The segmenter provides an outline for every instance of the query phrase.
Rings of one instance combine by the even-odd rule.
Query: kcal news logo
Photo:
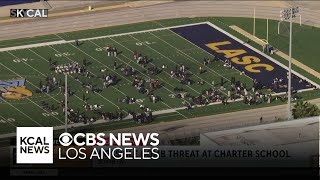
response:
[[[35,17],[42,18],[47,18],[48,16],[48,9],[10,9],[10,17],[19,18],[37,18]]]
[[[17,127],[16,144],[17,148],[16,149],[17,160],[17,164],[52,164],[53,162],[53,128],[51,127]]]

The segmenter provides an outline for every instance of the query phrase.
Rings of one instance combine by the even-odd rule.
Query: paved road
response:
[[[117,11],[105,12],[101,12],[93,14],[87,14],[71,17],[64,17],[56,19],[49,19],[17,24],[0,25],[0,40],[5,40],[13,38],[19,38],[28,37],[72,31],[84,29],[111,26],[132,23],[163,19],[186,17],[216,16],[235,17],[253,17],[253,9],[256,8],[256,18],[262,18],[279,19],[279,11],[288,4],[284,2],[264,1],[262,2],[248,1],[185,1],[180,1],[150,6],[125,9]],[[304,24],[320,27],[320,7],[301,4],[301,8],[302,20]]]
[[[221,114],[182,120],[170,122],[147,125],[142,126],[111,131],[115,133],[120,132],[139,132],[143,133],[152,132],[156,132],[160,134],[160,139],[164,140],[173,139],[196,136],[202,133],[210,132],[249,126],[261,124],[260,117],[262,117],[262,123],[270,123],[275,122],[278,118],[285,119],[287,118],[287,105],[280,105],[276,106],[247,110]],[[308,101],[315,104],[320,107],[320,98]]]

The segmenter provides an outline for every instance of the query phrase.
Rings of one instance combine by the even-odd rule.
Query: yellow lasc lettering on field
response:
[[[216,52],[225,54],[225,57],[228,58],[232,58],[246,53],[246,51],[242,49],[239,49],[235,50],[217,50]]]
[[[214,43],[206,44],[206,46],[215,51],[219,50],[218,46],[221,46],[231,44],[231,42],[229,41],[225,41],[221,42],[218,42]]]
[[[246,56],[242,57],[242,60],[240,60],[240,59],[236,57],[231,59],[231,61],[237,64],[244,65],[251,64],[252,62],[252,61],[256,63],[260,62],[261,60],[258,58],[254,56]]]
[[[262,72],[258,69],[255,68],[263,68],[268,71],[271,71],[275,68],[272,66],[267,64],[263,64],[259,63],[257,64],[252,64],[245,66],[245,69],[250,72],[254,73],[258,73]]]
[[[4,92],[0,95],[4,98],[7,99],[13,99],[17,100],[32,96],[32,92],[29,90],[25,88],[27,87],[23,86],[19,86],[21,87],[16,87],[2,88],[1,91]]]

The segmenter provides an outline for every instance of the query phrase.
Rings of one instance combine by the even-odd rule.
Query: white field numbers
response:
[[[144,41],[142,42],[137,42],[136,44],[137,46],[150,45],[156,43],[154,42]],[[94,49],[99,52],[104,51],[108,50],[107,49],[107,47],[98,47]]]
[[[14,123],[15,121],[15,119],[13,118],[9,118],[7,119],[0,119],[0,123],[4,124],[7,123]]]
[[[57,57],[61,57],[66,56],[66,57],[75,55],[75,53],[64,52],[62,53],[58,53],[54,55]]]
[[[60,114],[57,112],[53,112],[49,113],[43,113],[41,114],[45,117],[56,116]]]
[[[155,44],[155,42],[144,41],[142,42],[137,42],[136,45],[139,46],[148,45]]]
[[[143,103],[144,101],[144,99],[136,99],[136,102],[139,103]]]
[[[107,49],[107,47],[99,47],[95,49],[95,50],[99,52],[102,51],[106,51]]]
[[[33,59],[25,58],[21,58],[17,59],[13,59],[13,62],[16,63],[26,62],[33,61]]]

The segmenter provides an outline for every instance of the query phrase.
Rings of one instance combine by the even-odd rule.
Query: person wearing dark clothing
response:
[[[235,84],[235,77],[233,75],[231,78],[231,84]]]
[[[115,60],[113,66],[115,67],[112,69],[116,70],[117,66],[117,62]]]
[[[215,62],[219,61],[218,54],[215,54],[214,57],[213,61]]]
[[[50,56],[48,62],[49,62],[49,66],[53,65],[52,64],[52,60]]]
[[[208,64],[208,61],[205,57],[203,60],[203,64],[204,66]]]
[[[86,59],[83,59],[83,65],[86,66],[87,66],[87,62]]]
[[[84,101],[86,101],[86,98],[84,93],[82,99]]]
[[[119,113],[119,120],[122,120],[123,118],[123,114],[121,110]]]
[[[151,110],[149,113],[149,119],[152,120],[153,120],[153,116]]]
[[[227,104],[227,100],[225,96],[223,96],[222,100],[222,104],[225,105]]]
[[[224,83],[224,81],[222,77],[221,76],[221,81],[220,86],[222,87]]]

